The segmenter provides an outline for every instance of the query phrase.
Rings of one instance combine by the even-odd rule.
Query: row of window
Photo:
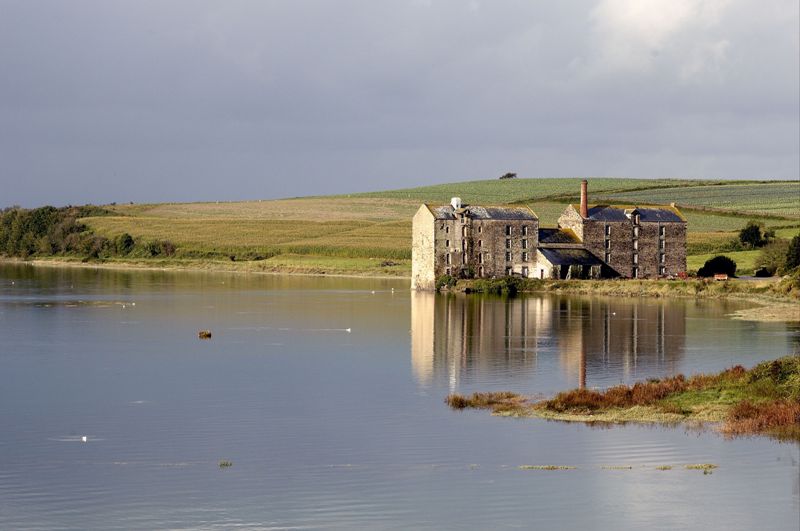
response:
[[[659,248],[663,253],[666,247],[666,241],[662,239],[663,240],[659,240]],[[604,243],[606,251],[611,250],[611,239],[606,239]],[[633,240],[633,250],[639,250],[639,240]]]
[[[663,264],[666,263],[666,256],[663,252],[659,254],[659,263]],[[611,263],[612,254],[609,252],[605,252],[605,263]],[[634,252],[633,257],[633,263],[638,265],[639,261],[639,254]]]
[[[659,226],[659,238],[666,238],[666,226]],[[605,225],[605,233],[606,239],[611,236],[612,225]],[[639,227],[634,225],[633,230],[633,237],[639,237]]]
[[[509,225],[505,225],[505,235],[511,236],[513,232],[513,226]],[[525,236],[529,235],[529,226],[521,226],[521,235]],[[443,224],[441,227],[445,232],[447,234],[449,234],[449,225]],[[462,225],[462,236],[466,236],[467,227]],[[477,225],[477,232],[482,234],[482,225]],[[464,222],[462,218],[462,223]]]
[[[528,277],[529,273],[529,267],[521,267],[521,273],[523,277]],[[479,267],[477,273],[479,277],[485,277],[485,272],[483,267]],[[505,276],[511,276],[513,271],[511,267],[505,267]],[[446,274],[449,275],[453,274],[451,268],[446,268]]]
[[[482,264],[485,262],[485,256],[488,257],[488,253],[479,253],[478,258],[479,263]],[[522,252],[522,262],[526,262],[530,261],[530,254],[527,252]],[[445,256],[446,264],[449,265],[453,263],[452,255],[448,252]],[[512,262],[512,252],[505,252],[505,262]],[[462,255],[462,261],[466,264],[466,255]]]
[[[521,240],[522,249],[529,249],[529,240],[525,239]],[[505,245],[506,249],[511,249],[512,245],[510,239],[507,239]],[[447,239],[449,240],[445,240],[445,246],[449,249],[451,244],[451,240]],[[465,241],[462,241],[462,250],[466,249],[466,245]],[[482,247],[482,240],[478,240],[477,243],[478,247]]]

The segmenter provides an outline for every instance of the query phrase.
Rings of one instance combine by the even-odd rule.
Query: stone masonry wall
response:
[[[414,216],[412,224],[412,289],[421,290],[434,290],[435,284],[434,239],[434,216],[427,207],[423,205]]]

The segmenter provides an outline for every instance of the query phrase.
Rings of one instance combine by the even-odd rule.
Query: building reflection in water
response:
[[[446,384],[450,390],[456,390],[461,381],[466,379],[486,382],[499,381],[519,373],[535,373],[539,362],[556,363],[563,379],[571,386],[593,386],[630,380],[638,374],[668,374],[673,372],[685,350],[686,305],[657,300],[534,296],[504,298],[413,292],[412,297],[412,371],[421,386]]]

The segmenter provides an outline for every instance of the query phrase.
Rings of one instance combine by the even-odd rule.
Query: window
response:
[[[611,241],[609,240],[605,240],[605,247],[608,251],[611,247]]]
[[[449,265],[451,264],[451,255],[448,253],[446,256],[446,264]]]
[[[664,250],[665,248],[665,239],[664,241],[663,239],[659,241],[659,245],[660,249]]]
[[[480,253],[478,257],[479,259],[479,263],[482,264],[484,263],[484,258],[483,253]]]
[[[528,234],[528,226],[523,226],[522,229],[522,235],[527,236]]]
[[[634,253],[633,256],[633,262],[634,264],[638,264],[639,262],[639,257],[638,253]]]
[[[527,239],[523,239],[522,242],[522,247],[523,249],[527,249],[528,247],[528,241]]]
[[[449,226],[445,226],[445,233],[449,233]]]
[[[606,263],[610,263],[611,259],[611,254],[609,253],[605,253],[605,261]]]
[[[446,240],[445,243],[447,248],[449,249],[450,245],[450,240]]]
[[[662,253],[660,255],[660,263],[665,263],[665,255],[666,254]]]
[[[478,233],[482,233],[482,227],[480,224],[478,227]]]
[[[505,228],[505,234],[507,235],[511,235],[511,227],[510,225],[506,225]]]
[[[462,226],[462,237],[466,237],[467,233],[467,228],[466,226]]]
[[[511,247],[511,241],[512,240],[508,239],[506,241],[506,249],[510,249]]]
[[[528,277],[529,272],[528,267],[522,267],[522,276],[526,278]]]
[[[484,269],[483,267],[479,267],[479,276],[482,277],[484,276]]]
[[[666,269],[664,266],[660,266],[662,267],[659,267],[659,275],[664,276],[666,273]]]
[[[605,233],[606,237],[610,237],[611,235],[611,227],[610,225],[606,225],[605,228]]]
[[[638,250],[638,240],[634,240],[633,243],[633,248],[634,250]]]
[[[638,278],[639,276],[639,268],[637,267],[633,267],[632,272],[633,279],[634,278]]]
[[[510,262],[511,260],[511,254],[510,252],[506,252],[505,254],[505,258],[507,262]]]
[[[482,247],[482,240],[478,240],[478,247]]]
[[[525,252],[523,252],[522,255],[522,261],[524,262],[528,262],[529,260],[529,253]]]
[[[506,276],[511,276],[512,272],[512,268],[510,267],[506,267],[505,272]]]
[[[660,226],[659,229],[659,234],[662,238],[666,236],[666,227],[664,226]]]
[[[466,216],[462,215],[460,216],[461,222],[462,224],[466,223]]]
[[[634,238],[638,238],[639,236],[639,228],[640,227],[636,226],[633,228],[633,232]]]
[[[638,213],[633,216],[633,221],[635,225],[638,225],[640,222],[640,213],[639,215]]]

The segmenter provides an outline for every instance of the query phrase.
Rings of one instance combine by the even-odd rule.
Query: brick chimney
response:
[[[584,219],[588,218],[588,182],[585,178],[581,183],[581,195],[580,210],[580,214]]]

